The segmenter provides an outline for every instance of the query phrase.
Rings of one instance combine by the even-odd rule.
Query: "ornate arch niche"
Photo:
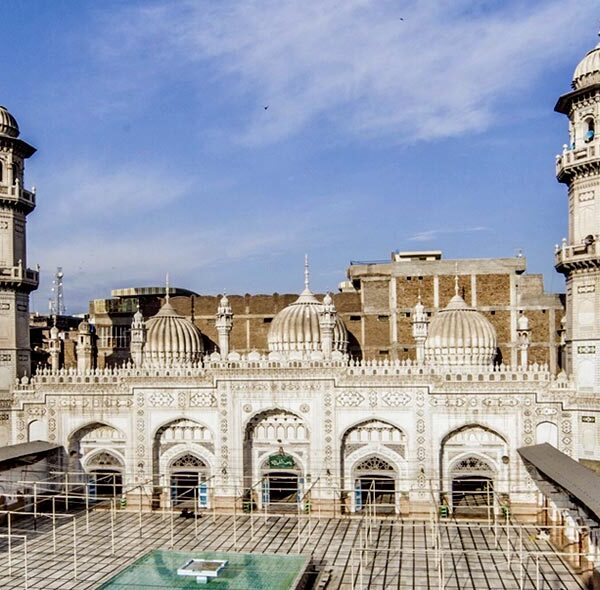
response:
[[[214,455],[214,437],[210,428],[199,422],[186,418],[180,418],[163,425],[156,431],[153,442],[153,467],[155,476],[166,473],[170,469],[171,463],[181,453],[186,452],[191,456],[198,456],[206,454]]]
[[[70,466],[69,470],[77,471],[81,466],[81,464],[87,464],[87,457],[91,458],[96,452],[100,450],[109,452],[114,450],[118,456],[123,456],[126,442],[126,438],[123,432],[116,428],[105,423],[99,422],[93,422],[77,429],[71,433],[68,439],[69,461]]]
[[[290,454],[296,458],[298,463],[308,469],[308,453],[310,445],[310,432],[304,420],[293,412],[277,408],[258,413],[249,420],[246,426],[244,438],[244,485],[252,485],[260,476],[260,466],[267,460],[268,456],[282,451],[286,454]]]
[[[383,460],[389,461],[392,456],[396,456],[396,463],[406,461],[406,435],[400,428],[383,420],[375,418],[363,421],[349,428],[342,437],[341,448],[341,475],[346,478],[346,486],[351,485],[352,474],[346,472],[350,457],[382,454],[387,455]]]
[[[118,495],[122,492],[122,488],[125,471],[124,459],[113,450],[100,449],[87,454],[83,461],[86,473],[90,474],[89,482],[94,482],[94,494],[100,497],[113,497]]]
[[[471,424],[463,426],[448,433],[442,441],[440,452],[440,476],[443,490],[450,490],[453,478],[457,477],[480,476],[484,478],[489,478],[496,481],[495,489],[502,492],[509,487],[509,476],[510,472],[508,468],[509,456],[508,444],[505,438],[497,432],[485,426],[477,424]]]

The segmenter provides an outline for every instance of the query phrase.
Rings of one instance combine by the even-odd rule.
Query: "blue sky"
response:
[[[566,190],[554,180],[554,157],[566,140],[566,119],[552,111],[557,97],[569,90],[571,75],[579,59],[595,45],[600,6],[597,0],[394,0],[273,0],[162,2],[36,1],[3,5],[3,45],[14,49],[3,53],[0,101],[19,119],[23,137],[39,149],[27,167],[27,184],[38,188],[38,207],[29,219],[29,266],[42,265],[42,285],[33,296],[32,309],[45,312],[54,267],[64,267],[67,311],[82,312],[90,298],[109,296],[111,288],[161,284],[168,270],[175,285],[204,293],[246,293],[295,292],[301,290],[304,252],[310,255],[313,289],[335,290],[350,260],[387,259],[393,249],[442,249],[446,258],[512,257],[522,247],[530,272],[544,272],[547,290],[562,291],[563,279],[552,270],[553,247],[566,232]]]

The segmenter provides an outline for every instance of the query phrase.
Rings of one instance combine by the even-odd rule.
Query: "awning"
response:
[[[37,456],[42,456],[54,450],[61,448],[62,446],[44,441],[34,441],[31,442],[5,446],[0,448],[0,469],[6,468],[6,463],[13,463],[19,460],[27,462],[26,458],[34,458]]]
[[[516,449],[528,468],[533,467],[546,480],[565,491],[573,500],[588,512],[593,514],[600,523],[600,476],[577,461],[547,443]]]

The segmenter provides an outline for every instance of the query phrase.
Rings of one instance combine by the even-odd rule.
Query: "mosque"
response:
[[[0,442],[17,445],[39,440],[66,449],[63,470],[67,477],[96,480],[95,494],[123,494],[147,507],[172,506],[193,495],[201,507],[227,507],[243,494],[260,508],[288,504],[296,508],[310,489],[312,505],[326,513],[362,511],[368,493],[384,509],[404,515],[424,513],[437,501],[456,511],[478,492],[493,490],[513,513],[528,513],[536,501],[536,485],[516,449],[545,442],[589,466],[600,465],[600,141],[595,134],[595,121],[600,119],[600,43],[576,67],[570,91],[559,98],[555,109],[568,117],[568,138],[556,160],[556,178],[568,188],[568,238],[555,248],[555,269],[566,277],[566,299],[543,292],[539,278],[525,273],[524,259],[446,261],[436,252],[394,253],[390,262],[352,264],[339,293],[316,295],[310,289],[308,263],[301,295],[270,297],[267,311],[252,312],[253,301],[239,296],[202,297],[169,287],[150,293],[139,288],[113,294],[113,299],[92,301],[90,315],[69,333],[56,322],[47,333],[44,362],[32,368],[29,326],[29,293],[38,287],[38,271],[27,268],[25,223],[36,204],[36,193],[24,187],[24,163],[36,150],[21,138],[17,122],[5,107],[0,112]]]

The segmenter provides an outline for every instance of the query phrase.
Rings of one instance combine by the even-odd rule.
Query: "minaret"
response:
[[[333,351],[333,334],[337,319],[337,312],[331,296],[328,292],[324,297],[321,311],[319,315],[319,320],[321,343],[322,351],[325,359],[330,359]]]
[[[138,305],[136,313],[134,314],[131,326],[131,330],[130,351],[132,360],[135,366],[142,366],[143,362],[143,353],[146,337],[146,332],[144,318]]]
[[[81,373],[86,372],[94,368],[93,363],[93,336],[89,322],[85,319],[78,325],[78,338],[76,347],[77,365],[77,370]]]
[[[427,314],[421,300],[420,292],[418,296],[418,301],[413,311],[412,318],[412,329],[413,337],[416,342],[416,357],[417,363],[422,364],[424,361],[424,350],[428,332],[428,324],[429,322]]]
[[[518,346],[520,353],[520,366],[524,369],[526,369],[528,365],[528,351],[530,344],[530,330],[528,318],[521,312],[521,314],[517,320],[517,330]]]
[[[17,377],[29,374],[31,361],[29,330],[29,293],[38,288],[39,272],[27,268],[26,247],[26,217],[35,207],[35,190],[29,191],[23,188],[25,160],[32,156],[36,149],[19,138],[19,128],[15,119],[5,107],[0,106],[0,390],[7,390]]]
[[[48,348],[49,352],[51,369],[56,372],[60,367],[61,341],[59,334],[59,330],[56,325],[56,317],[54,317],[54,321],[53,325],[50,330],[50,337],[48,341]]]
[[[228,297],[224,294],[220,300],[216,315],[215,325],[218,333],[219,349],[221,356],[221,358],[226,359],[229,353],[229,337],[233,324],[233,316],[232,309],[229,303]]]
[[[568,237],[556,248],[555,257],[556,270],[565,275],[567,317],[565,338],[566,370],[574,375],[579,390],[600,393],[600,371],[596,370],[600,365],[600,142],[595,130],[600,122],[600,43],[578,64],[573,77],[572,91],[560,97],[555,108],[557,112],[567,115],[569,119],[569,140],[563,147],[562,153],[556,156],[556,171],[558,181],[568,186]]]

